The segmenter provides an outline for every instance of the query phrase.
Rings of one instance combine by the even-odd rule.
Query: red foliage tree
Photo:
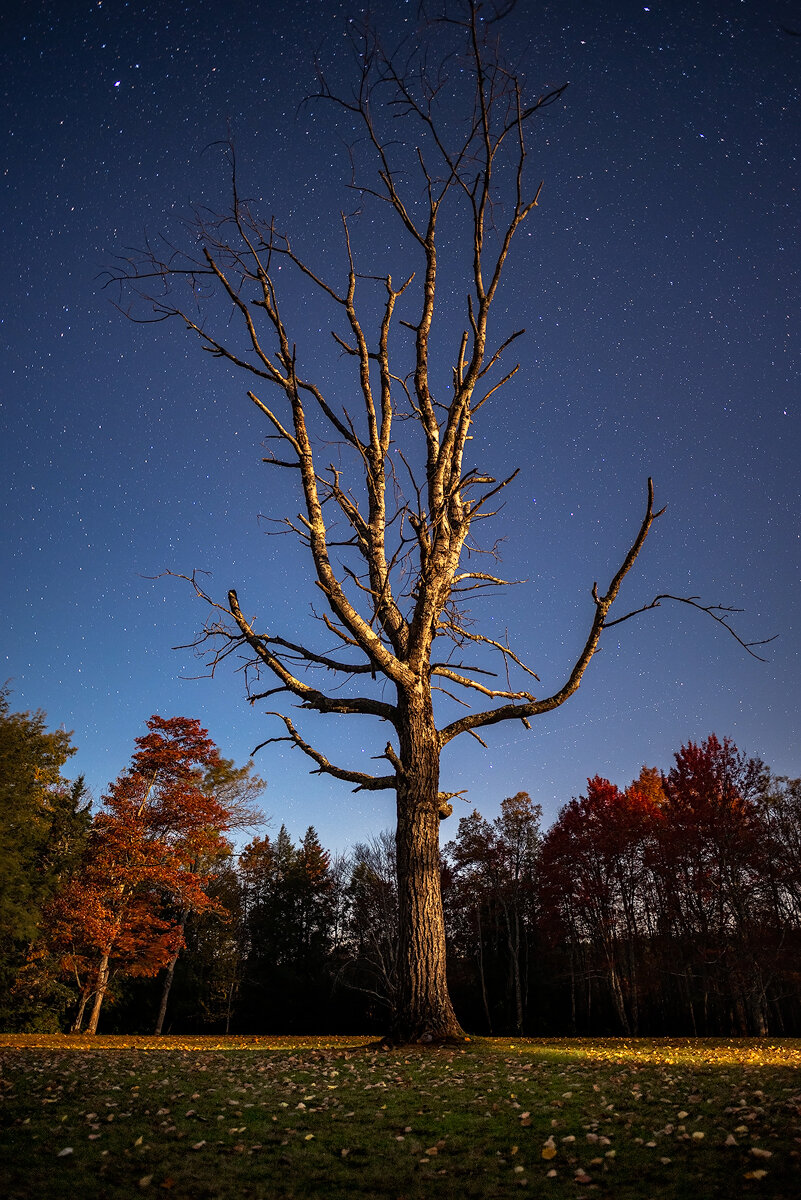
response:
[[[647,925],[650,885],[644,852],[661,817],[655,799],[635,783],[624,791],[598,775],[588,780],[587,795],[569,801],[544,839],[541,863],[541,881],[543,901],[552,932],[566,940],[570,951],[571,990],[574,1012],[576,976],[605,979],[618,1021],[626,1033],[637,1032],[639,999],[636,946]]]
[[[759,759],[745,757],[729,738],[721,741],[713,734],[702,744],[686,743],[675,756],[675,765],[663,779],[664,800],[659,836],[654,846],[653,865],[658,884],[660,929],[667,944],[662,951],[683,979],[687,1007],[693,1029],[702,1032],[725,1021],[741,1032],[766,1032],[765,981],[753,950],[761,937],[757,925],[764,879],[762,797],[765,786],[765,768]]]

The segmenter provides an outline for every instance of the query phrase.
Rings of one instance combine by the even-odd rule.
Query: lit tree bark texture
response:
[[[461,1037],[462,1032],[451,1004],[447,987],[445,931],[440,883],[439,825],[441,817],[439,800],[439,758],[436,733],[430,708],[427,704],[422,712],[411,713],[401,743],[402,760],[409,764],[397,790],[397,828],[396,832],[399,914],[398,982],[399,990],[396,1032],[402,1038],[410,1036],[425,1040]]]
[[[523,329],[495,334],[489,320],[515,236],[537,208],[543,185],[529,180],[526,137],[530,125],[566,90],[560,86],[527,101],[522,83],[498,55],[496,22],[477,0],[466,0],[421,30],[417,60],[389,55],[367,25],[353,41],[355,87],[339,92],[321,71],[317,102],[330,105],[359,134],[353,146],[353,188],[364,206],[373,204],[406,243],[397,276],[376,273],[371,262],[357,262],[351,217],[341,216],[342,277],[334,283],[241,196],[231,147],[232,208],[225,218],[199,216],[188,249],[151,243],[109,273],[131,299],[128,316],[149,321],[177,320],[211,354],[251,379],[248,397],[265,420],[269,451],[264,461],[295,486],[300,515],[282,518],[311,556],[325,640],[323,650],[272,631],[231,588],[226,604],[205,592],[195,572],[186,576],[211,611],[196,647],[210,648],[210,671],[230,656],[248,652],[251,703],[276,695],[304,710],[379,718],[395,733],[383,750],[389,773],[373,774],[331,762],[282,707],[270,714],[284,729],[261,745],[284,740],[312,760],[313,769],[363,789],[397,791],[401,998],[392,1034],[400,1040],[460,1036],[445,984],[441,902],[436,864],[437,819],[449,815],[452,793],[439,791],[439,753],[455,738],[507,720],[523,721],[557,708],[576,691],[605,629],[673,598],[703,609],[727,628],[730,610],[664,594],[613,620],[609,614],[657,516],[650,479],[642,524],[605,591],[593,584],[584,644],[556,690],[542,698],[528,690],[536,675],[508,645],[477,630],[465,607],[473,597],[513,582],[476,567],[475,554],[495,554],[476,541],[477,528],[518,471],[499,480],[465,459],[475,418],[519,370],[504,360]],[[334,398],[336,384],[319,372],[314,346],[298,345],[280,291],[289,272],[332,308],[334,342],[355,373],[345,404]],[[465,266],[469,282],[462,306],[463,327],[451,350],[449,395],[441,395],[441,262]],[[432,692],[446,689],[466,705],[464,716],[437,726]],[[497,671],[465,658],[467,653],[498,655]],[[316,684],[322,670],[347,686],[324,690]],[[460,108],[461,132],[445,107]],[[257,677],[270,677],[273,687],[257,691]],[[441,39],[451,38],[454,60]]]

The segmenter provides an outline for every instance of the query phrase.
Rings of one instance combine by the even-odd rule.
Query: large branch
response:
[[[354,791],[391,789],[397,787],[397,776],[372,776],[367,773],[349,770],[335,766],[322,754],[305,741],[298,732],[290,718],[279,712],[271,712],[267,714],[280,718],[287,728],[288,736],[269,738],[257,745],[252,752],[254,754],[266,745],[284,741],[289,741],[317,764],[317,768],[310,773],[315,774],[329,774],[339,779],[356,784]]]
[[[445,666],[432,667],[431,674],[449,679],[463,687],[477,691],[489,698],[503,698],[512,700],[523,699],[529,700],[534,699],[529,692],[514,692],[489,688]]]
[[[302,700],[304,706],[322,712],[333,713],[374,715],[393,722],[397,710],[390,704],[367,697],[331,697],[315,688],[309,686],[292,674],[278,656],[271,651],[268,641],[257,633],[241,612],[236,592],[232,589],[228,593],[229,609],[244,639],[264,665],[268,667],[280,680],[284,687]],[[313,661],[333,667],[333,660],[326,664],[323,656],[314,656]]]
[[[649,478],[646,512],[636,537],[604,595],[599,595],[597,583],[593,584],[592,593],[595,611],[591,627],[583,648],[565,684],[551,696],[540,700],[532,699],[522,704],[511,703],[495,709],[469,715],[451,723],[439,732],[440,745],[444,746],[459,734],[508,720],[517,719],[526,722],[528,718],[553,710],[565,702],[578,688],[586,668],[597,650],[608,612],[617,596],[624,577],[632,567],[641,550],[653,522],[663,513],[664,509],[655,512],[653,506],[653,481]]]

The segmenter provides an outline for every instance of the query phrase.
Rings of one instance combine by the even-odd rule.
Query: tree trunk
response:
[[[399,706],[406,719],[398,722],[402,770],[398,778],[396,834],[399,930],[398,945],[398,993],[391,1031],[392,1040],[400,1042],[439,1042],[450,1039],[464,1040],[464,1034],[454,1013],[447,986],[445,933],[440,881],[439,821],[439,749],[429,696],[415,704],[402,700]]]
[[[174,977],[176,965],[180,954],[181,946],[179,946],[169,960],[166,970],[159,1011],[153,1035],[161,1035],[165,1018],[169,996]],[[188,913],[182,911],[179,926],[182,940]]]
[[[616,962],[616,957],[611,948],[607,948],[607,958],[608,976],[611,994],[615,1010],[623,1032],[627,1037],[631,1034],[631,1030]]]
[[[522,1035],[523,1027],[523,1006],[520,965],[520,936],[519,915],[515,907],[513,925],[510,919],[508,906],[504,900],[503,905],[507,935],[507,942],[510,959],[510,970],[515,1009],[515,1032],[518,1036]]]
[[[101,1006],[108,986],[109,978],[109,952],[104,952],[98,970],[94,1002],[86,1032],[92,1035],[96,1035]]]
[[[576,989],[576,982],[575,963],[572,939],[571,943],[569,959],[570,969],[570,988],[571,1010],[571,1032],[575,1036],[577,1028],[577,1012]]]
[[[697,1037],[698,1033],[691,975],[690,968],[686,966],[683,978],[685,986],[688,1008],[693,1036]]]
[[[476,909],[478,938],[477,939],[477,956],[482,999],[487,1025],[488,1034],[492,1036],[493,1030],[486,985],[483,956],[483,934],[480,911],[480,904],[476,904]]]
[[[234,975],[231,981],[227,996],[227,1002],[224,1034],[228,1036],[230,1032],[230,1028],[233,1006],[234,997],[237,991],[238,981]]]
[[[78,1008],[72,1025],[70,1031],[72,1033],[80,1033],[83,1022],[84,1015],[90,994],[90,990],[88,984],[82,989]]]

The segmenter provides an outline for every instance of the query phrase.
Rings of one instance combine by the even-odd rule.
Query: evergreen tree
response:
[[[11,713],[7,687],[0,689],[0,931],[0,1020],[5,1028],[27,1027],[36,1022],[35,995],[21,991],[12,998],[11,992],[29,950],[37,938],[43,907],[76,868],[87,836],[90,801],[81,777],[71,784],[62,773],[66,763],[75,752],[71,733],[61,730],[47,731],[44,711]]]
[[[243,974],[241,1017],[248,1028],[290,1032],[320,1028],[327,1024],[334,982],[334,966],[331,954],[337,910],[329,853],[322,848],[313,826],[308,829],[299,847],[294,846],[286,827],[282,825],[274,841],[258,837],[241,853],[240,866],[243,883],[246,960]]]

